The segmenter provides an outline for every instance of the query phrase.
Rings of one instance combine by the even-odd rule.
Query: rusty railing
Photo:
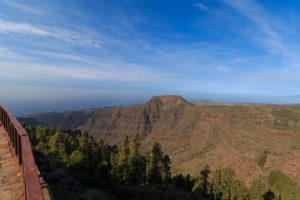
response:
[[[2,106],[0,104],[0,121],[3,126],[6,130],[10,139],[10,143],[18,160],[19,165],[20,165],[25,187],[25,200],[44,200],[44,197],[40,183],[38,172],[33,155],[29,138],[27,133],[19,122],[14,116],[14,115]]]

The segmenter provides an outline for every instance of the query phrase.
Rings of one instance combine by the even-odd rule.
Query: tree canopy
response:
[[[171,160],[170,156],[164,153],[161,144],[156,141],[149,150],[144,154],[141,153],[141,139],[139,135],[135,135],[131,138],[125,136],[119,146],[106,144],[103,140],[96,141],[86,132],[74,132],[70,131],[64,132],[57,129],[38,126],[27,126],[26,129],[29,134],[38,165],[43,176],[50,185],[53,190],[56,199],[79,199],[80,194],[90,188],[106,195],[107,200],[109,195],[113,199],[153,199],[151,196],[161,199],[200,199],[223,200],[267,200],[271,199],[290,200],[300,200],[300,188],[289,177],[282,172],[278,171],[272,171],[268,177],[262,177],[254,181],[250,187],[246,187],[244,183],[236,178],[235,173],[230,167],[218,168],[213,170],[207,165],[203,165],[197,177],[192,177],[188,174],[173,174],[171,166]],[[264,163],[266,158],[266,152],[258,161]],[[82,189],[78,189],[81,184]],[[151,195],[145,195],[149,193],[150,191]],[[61,177],[62,181],[58,181]]]

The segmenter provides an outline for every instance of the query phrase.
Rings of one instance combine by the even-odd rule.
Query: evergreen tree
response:
[[[65,161],[69,158],[68,157],[66,150],[66,145],[65,145],[67,141],[67,135],[61,132],[62,131],[57,131],[55,134],[50,137],[48,145],[49,145],[49,153],[58,160],[62,160]]]
[[[175,188],[182,190],[189,191],[189,192],[193,190],[192,189],[195,183],[195,179],[191,178],[191,176],[189,174],[185,176],[184,176],[181,174],[178,175],[178,174],[173,177],[172,178],[172,186]]]
[[[130,152],[129,145],[129,140],[128,136],[126,136],[123,141],[121,145],[119,154],[118,158],[117,167],[117,175],[121,183],[125,184],[128,182],[129,176],[129,156]]]
[[[76,151],[73,151],[69,158],[69,160],[67,164],[68,169],[70,170],[72,174],[74,174],[77,178],[82,179],[86,179],[87,175],[86,164],[85,160],[86,161],[85,155],[80,151],[78,150],[74,150]]]
[[[163,181],[162,178],[162,160],[163,154],[161,148],[161,146],[157,141],[153,146],[151,151],[149,155],[149,161],[147,173],[148,183],[150,184],[154,184],[161,185]]]
[[[185,187],[185,179],[183,175],[181,174],[176,174],[176,175],[172,177],[172,185],[174,188],[183,190]]]
[[[243,182],[240,181],[236,179],[235,179],[231,182],[230,191],[230,200],[250,200],[250,194],[248,189]]]
[[[260,179],[256,179],[258,180],[253,181],[251,187],[250,186],[250,191],[251,199],[256,200],[265,200],[264,195],[268,192],[268,188],[266,183],[262,182],[262,180]]]
[[[222,190],[221,183],[222,171],[220,167],[213,172],[211,177],[210,179],[209,186],[209,190],[208,192],[210,197],[215,200],[220,200],[222,195]]]
[[[249,199],[249,194],[247,188],[244,186],[245,185],[233,177],[235,176],[234,172],[231,168],[227,167],[223,169],[218,169],[213,172],[209,184],[209,193],[212,199],[219,200],[245,200]]]
[[[147,158],[141,155],[140,150],[141,143],[138,135],[134,136],[130,143],[128,137],[125,137],[120,146],[120,151],[116,145],[112,146],[105,144],[103,140],[98,143],[86,132],[81,134],[71,135],[52,128],[38,127],[26,127],[32,143],[33,150],[41,155],[46,155],[48,159],[38,160],[37,164],[52,162],[39,169],[46,170],[42,173],[51,173],[51,170],[59,168],[65,168],[70,175],[81,181],[84,187],[89,187],[91,184],[105,190],[108,183],[118,186],[122,186],[122,193],[132,187],[124,186],[126,184],[132,184],[137,185],[150,183],[152,186],[147,188],[157,189],[156,185],[160,186],[164,184],[180,190],[198,192],[199,195],[191,195],[196,198],[201,198],[215,200],[300,200],[300,190],[296,183],[281,171],[272,171],[267,178],[261,178],[253,182],[249,190],[244,183],[235,178],[234,171],[230,168],[219,168],[211,173],[207,164],[201,170],[196,182],[189,174],[185,176],[181,174],[171,177],[171,162],[169,156],[163,154],[161,147],[159,143],[155,143],[152,147],[151,151],[147,153]],[[132,188],[143,190],[141,186]],[[136,199],[140,199],[146,196],[141,195]],[[170,188],[164,188],[168,192]],[[263,157],[262,161],[266,160]]]
[[[192,190],[194,192],[198,192],[203,196],[207,196],[208,192],[208,186],[209,182],[208,178],[210,173],[209,167],[207,164],[203,166],[203,167],[200,171],[200,175],[194,186]]]
[[[110,167],[106,164],[108,163],[99,162],[96,168],[95,175],[97,180],[102,184],[106,181],[109,181],[111,179],[110,172]]]
[[[168,155],[165,155],[162,160],[162,165],[163,177],[164,185],[167,186],[171,183],[171,169],[170,164],[171,166],[171,161]]]
[[[143,180],[143,174],[144,170],[142,165],[141,162],[140,148],[141,144],[139,135],[137,133],[132,140],[130,146],[129,166],[129,183],[132,184],[136,185],[140,184]]]
[[[36,140],[41,141],[45,142],[44,143],[48,142],[47,140],[47,136],[46,131],[47,133],[46,127],[38,126],[37,126],[35,130],[36,132],[35,134]]]
[[[272,191],[277,199],[281,199],[283,200],[287,199],[300,200],[300,191],[296,183],[291,180],[287,175],[280,171],[271,171],[268,177],[268,181]]]

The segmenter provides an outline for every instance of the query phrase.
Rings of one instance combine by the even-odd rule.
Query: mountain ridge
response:
[[[175,172],[184,172],[194,174],[198,174],[201,167],[205,164],[213,166],[230,166],[235,169],[238,177],[248,183],[274,169],[281,169],[292,177],[300,184],[300,124],[300,106],[248,105],[203,104],[196,105],[187,101],[182,97],[171,95],[165,96],[155,96],[145,103],[131,106],[100,109],[92,109],[77,111],[71,111],[59,113],[50,113],[30,115],[22,119],[26,124],[26,119],[34,120],[40,124],[65,129],[74,129],[87,130],[95,139],[101,139],[111,144],[119,144],[125,135],[131,136],[138,134],[142,136],[142,145],[144,150],[148,149],[155,141],[159,141],[166,152],[171,156]],[[270,152],[262,169],[257,163],[257,158],[265,151]]]

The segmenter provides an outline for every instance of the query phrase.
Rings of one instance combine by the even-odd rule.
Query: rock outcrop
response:
[[[259,176],[266,174],[273,169],[279,169],[290,175],[300,184],[299,162],[300,158],[300,106],[274,106],[252,105],[227,105],[212,103],[195,105],[178,96],[156,96],[143,104],[130,106],[57,113],[49,113],[30,115],[30,121],[49,126],[54,126],[64,129],[74,129],[86,130],[96,139],[101,139],[111,144],[119,144],[125,135],[132,136],[136,134],[141,134],[143,151],[148,150],[155,141],[159,141],[162,145],[164,151],[171,156],[173,168],[177,171],[197,175],[204,164],[208,164],[215,167],[222,166],[230,166],[235,169],[237,176],[248,183]],[[270,151],[263,172],[257,164],[256,159],[265,150]]]

